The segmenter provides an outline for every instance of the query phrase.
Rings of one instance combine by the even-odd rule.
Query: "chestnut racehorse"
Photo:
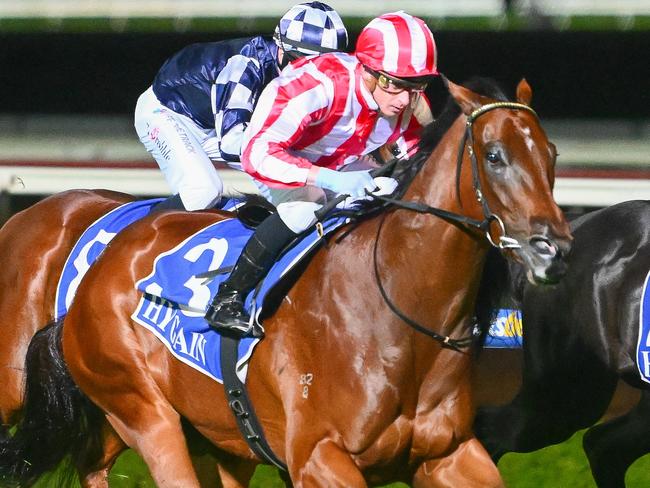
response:
[[[366,481],[407,480],[418,486],[503,486],[498,471],[471,431],[473,412],[469,368],[472,357],[463,347],[469,340],[478,285],[490,241],[526,265],[530,281],[553,282],[561,277],[571,238],[568,225],[552,197],[555,151],[529,106],[532,91],[524,80],[517,86],[517,102],[497,101],[449,82],[449,91],[461,110],[448,125],[442,116],[425,139],[436,147],[419,150],[423,157],[402,198],[407,202],[419,202],[417,215],[395,204],[394,209],[363,221],[344,238],[320,249],[274,314],[265,321],[266,337],[259,345],[248,366],[248,388],[271,448],[286,463],[295,486],[366,486]],[[220,385],[172,357],[160,341],[129,318],[141,297],[134,284],[150,272],[155,257],[204,227],[229,215],[170,212],[152,215],[132,225],[116,237],[84,278],[62,327],[59,322],[36,336],[30,348],[25,415],[14,437],[1,443],[0,469],[29,480],[47,465],[36,453],[48,453],[50,462],[69,453],[101,471],[128,445],[140,452],[158,486],[198,487],[179,420],[183,417],[230,457],[256,460],[238,431]],[[411,328],[392,311],[375,280],[374,260],[386,296],[427,333]],[[314,379],[306,396],[299,378],[307,373]],[[86,449],[89,437],[101,440],[101,451]],[[453,218],[461,214],[468,226]]]
[[[100,217],[122,204],[134,200],[133,196],[105,190],[72,190],[53,195],[12,216],[0,230],[0,312],[5,320],[2,344],[0,348],[0,382],[3,386],[0,396],[0,420],[5,427],[16,422],[21,409],[24,378],[23,371],[25,356],[29,342],[34,333],[54,318],[56,286],[65,262],[72,248],[86,228]]]
[[[3,387],[0,397],[0,420],[5,429],[16,423],[21,415],[23,403],[25,357],[29,343],[34,334],[54,318],[56,288],[64,265],[73,247],[86,229],[99,218],[121,205],[135,200],[134,196],[114,191],[78,189],[65,191],[47,197],[28,208],[12,216],[0,229],[0,286],[3,291],[0,295],[0,311],[6,319],[7,326],[3,332],[3,340],[0,349],[0,383]],[[198,437],[193,436],[195,467],[200,470],[201,479],[211,485],[218,475],[209,453],[205,452],[204,444]],[[89,469],[94,473],[94,466],[87,468],[82,462],[79,474],[82,485],[86,486],[85,478]],[[228,477],[224,467],[219,466],[222,476]]]

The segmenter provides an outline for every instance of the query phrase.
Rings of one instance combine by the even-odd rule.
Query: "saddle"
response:
[[[237,217],[244,225],[250,228],[255,228],[270,215],[276,212],[275,206],[266,199],[258,195],[252,194],[246,196],[244,203],[236,207],[235,210]]]

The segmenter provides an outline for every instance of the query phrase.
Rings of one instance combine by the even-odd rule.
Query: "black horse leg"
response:
[[[599,488],[625,488],[625,474],[630,465],[638,458],[650,452],[650,392],[644,390],[638,405],[626,415],[604,423],[596,425],[587,431],[583,439],[583,447],[588,458],[595,481]]]
[[[486,449],[495,463],[505,454],[509,452],[516,452],[520,453],[533,451],[552,443],[548,437],[549,431],[545,427],[552,423],[556,432],[560,431],[561,438],[563,429],[558,429],[559,425],[550,419],[546,419],[543,411],[531,412],[529,408],[524,408],[521,393],[510,404],[496,407],[482,407],[478,409],[474,424],[474,433]],[[568,436],[574,432],[567,431]],[[552,439],[557,438],[557,432]]]
[[[498,407],[484,407],[478,409],[474,425],[474,432],[496,463],[507,452],[531,452],[550,445],[565,441],[577,431],[595,423],[605,410],[614,390],[616,383],[615,377],[608,378],[605,374],[597,376],[601,383],[597,386],[585,376],[579,388],[577,383],[571,380],[564,385],[560,384],[561,373],[557,372],[538,379],[535,383],[525,382],[525,386],[510,404]],[[586,395],[590,400],[585,403]]]

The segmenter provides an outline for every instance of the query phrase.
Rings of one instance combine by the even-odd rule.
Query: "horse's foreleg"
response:
[[[558,376],[549,374],[549,377],[535,385],[528,384],[508,405],[496,407],[482,407],[477,410],[473,428],[476,435],[496,463],[507,452],[531,452],[547,446],[565,441],[578,430],[594,424],[602,414],[614,390],[615,382],[603,379],[601,385],[590,390],[586,378],[579,388],[573,387],[578,393],[559,388],[559,384],[553,385],[547,381]],[[576,396],[597,390],[600,395],[592,395],[589,402],[585,402],[584,398]]]
[[[413,477],[413,488],[451,487],[476,488],[485,488],[489,487],[500,488],[505,486],[496,466],[491,460],[488,454],[483,447],[474,437],[460,444],[450,455],[440,459],[429,460],[421,464]]]
[[[152,476],[158,488],[201,488],[194,470],[183,432],[179,416],[167,402],[157,402],[153,403],[143,399],[135,410],[112,412],[108,415],[108,419],[111,424],[128,445],[137,451],[147,465]]]
[[[583,441],[583,447],[588,458],[594,479],[599,488],[625,488],[625,474],[630,465],[638,458],[650,452],[650,392],[643,392],[641,399],[637,406],[627,414],[616,419],[594,426],[586,432]]]
[[[299,456],[305,452],[294,448],[293,462],[290,463],[290,471],[291,479],[295,487],[318,487],[365,488],[367,485],[362,474],[350,456],[350,454],[330,439],[324,439],[315,446],[308,458],[303,461]]]

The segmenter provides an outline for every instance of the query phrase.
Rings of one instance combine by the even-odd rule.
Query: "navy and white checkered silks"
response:
[[[330,7],[320,2],[311,2],[296,5],[289,10],[281,19],[276,30],[276,39],[280,33],[284,38],[284,44],[296,49],[304,54],[315,54],[320,51],[302,46],[292,45],[290,41],[333,50],[346,50],[348,36],[344,25],[338,13]]]
[[[223,159],[231,163],[238,163],[240,157],[242,136],[255,104],[264,86],[264,81],[260,73],[262,69],[258,59],[237,54],[230,59],[215,81],[211,95],[213,108],[215,115],[215,125],[217,136],[221,140],[220,151]]]

